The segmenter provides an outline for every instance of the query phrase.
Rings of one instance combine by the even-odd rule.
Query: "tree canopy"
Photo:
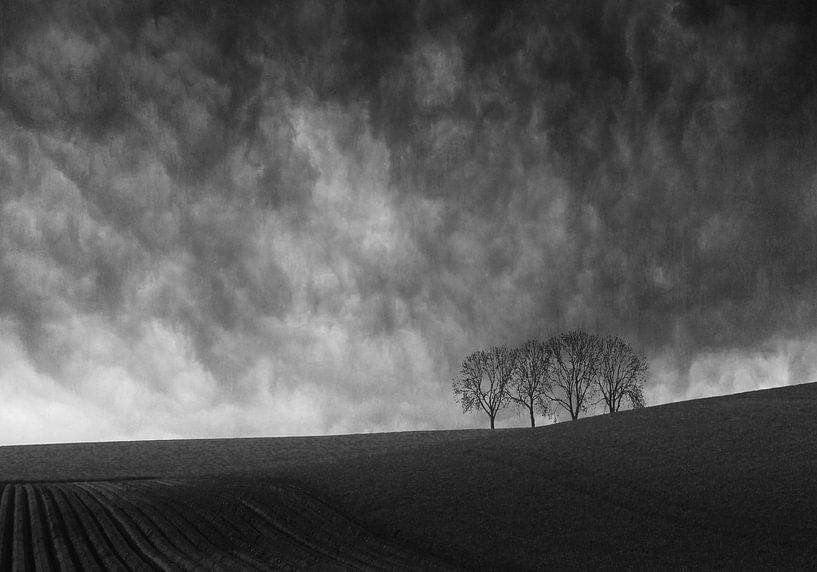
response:
[[[543,415],[547,414],[550,408],[546,393],[550,388],[549,370],[551,355],[549,345],[539,340],[531,339],[516,349],[513,354],[515,365],[511,390],[511,400],[519,406],[525,408],[529,414],[531,427],[535,427],[535,412],[539,411]]]
[[[473,352],[462,363],[457,377],[452,380],[452,388],[455,398],[462,404],[463,412],[481,411],[488,415],[492,430],[499,410],[511,403],[528,412],[531,427],[536,427],[536,413],[546,415],[560,409],[565,411],[574,420],[594,406],[602,404],[606,412],[615,413],[627,402],[633,409],[645,407],[644,388],[648,366],[646,357],[636,352],[628,341],[618,335],[602,337],[579,329],[552,336],[547,342],[532,338],[515,349],[499,346]]]
[[[460,402],[465,413],[474,410],[480,410],[487,414],[490,420],[491,429],[494,429],[496,415],[510,400],[509,386],[515,366],[512,352],[503,346],[494,346],[487,350],[476,351],[470,355],[462,362],[458,376],[451,382],[454,395]]]

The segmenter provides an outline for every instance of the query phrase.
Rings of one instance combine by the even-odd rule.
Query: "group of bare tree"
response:
[[[501,346],[474,352],[463,361],[458,375],[452,382],[454,396],[461,403],[464,412],[481,411],[488,415],[493,430],[498,411],[512,403],[529,413],[531,426],[535,428],[535,412],[545,415],[560,407],[575,420],[592,405],[603,403],[605,410],[610,413],[618,411],[623,403],[629,403],[633,409],[645,406],[643,387],[646,381],[647,361],[619,336],[602,337],[577,330],[553,336],[549,341],[530,340],[514,350]]]

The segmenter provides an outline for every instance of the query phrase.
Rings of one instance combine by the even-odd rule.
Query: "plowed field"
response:
[[[377,569],[438,568],[434,562],[379,539],[331,507],[294,486],[232,481],[227,485],[216,480],[144,479],[138,480],[3,484],[0,505],[0,570],[76,570],[149,571],[160,570],[217,571],[309,569]]]

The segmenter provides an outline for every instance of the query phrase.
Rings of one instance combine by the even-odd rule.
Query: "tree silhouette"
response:
[[[548,371],[551,355],[548,345],[541,341],[532,339],[527,341],[513,352],[515,367],[512,380],[510,398],[518,405],[526,408],[529,412],[531,428],[535,427],[535,410],[539,410],[545,416],[549,410],[546,392],[549,384]]]
[[[638,355],[628,343],[617,335],[603,339],[600,360],[600,370],[596,380],[597,385],[607,409],[611,413],[617,412],[621,405],[622,399],[627,398],[633,408],[644,407],[645,403],[643,392],[643,386],[646,380],[647,362],[645,357]]]
[[[573,420],[577,419],[580,413],[587,410],[587,402],[596,387],[595,379],[598,373],[601,342],[598,336],[589,334],[579,329],[550,338],[548,344],[551,354],[549,373],[550,386],[547,391],[547,397],[567,411]]]
[[[491,429],[494,429],[496,416],[499,410],[507,404],[510,398],[509,387],[514,367],[513,355],[505,346],[478,351],[471,354],[462,362],[458,376],[452,380],[452,387],[455,398],[461,403],[464,413],[474,410],[482,410],[489,416]]]

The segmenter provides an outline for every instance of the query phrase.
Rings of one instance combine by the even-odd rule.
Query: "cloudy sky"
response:
[[[0,443],[149,438],[312,434],[485,426],[483,416],[464,416],[450,394],[450,379],[467,353],[492,344],[513,344],[573,327],[625,335],[651,362],[647,401],[655,403],[817,380],[817,12],[810,2],[647,1],[441,2],[94,1],[7,0],[0,4]],[[499,419],[498,426],[525,425],[512,411]]]

